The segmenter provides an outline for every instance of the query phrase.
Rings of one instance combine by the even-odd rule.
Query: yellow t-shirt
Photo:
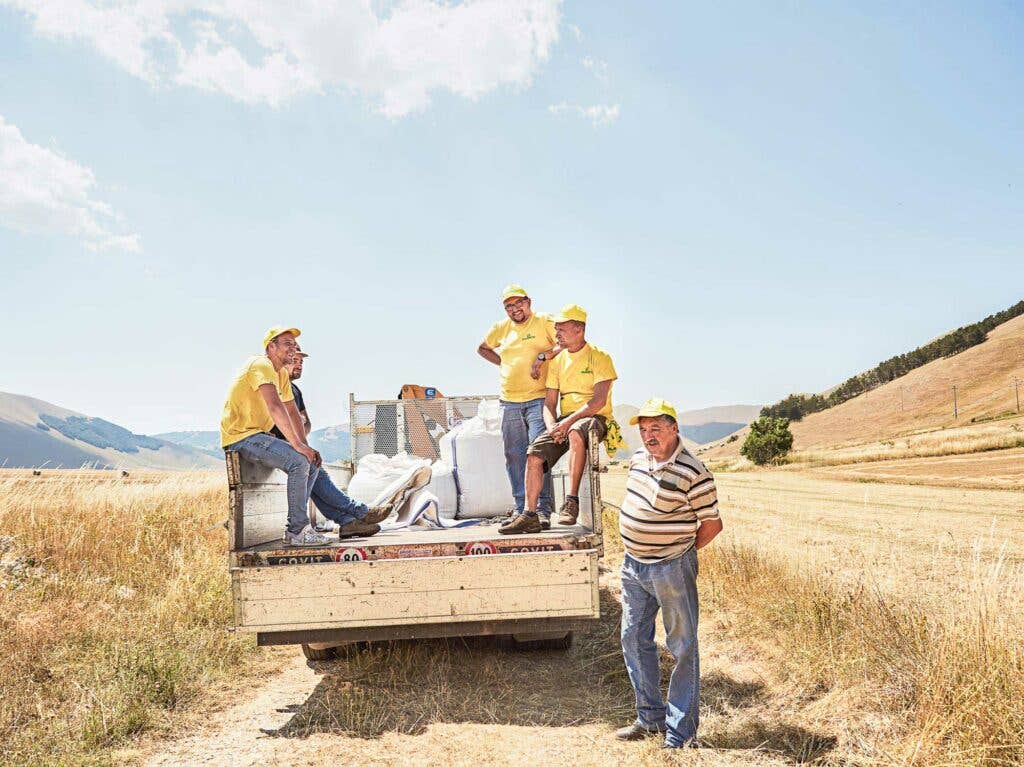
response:
[[[509,318],[496,323],[490,330],[484,340],[484,344],[494,350],[500,356],[501,400],[519,403],[545,397],[545,391],[543,370],[538,380],[533,379],[530,374],[531,367],[538,354],[554,347],[556,342],[553,317],[543,313],[533,313],[528,321],[518,325]]]
[[[231,386],[223,411],[220,429],[222,447],[226,447],[256,433],[270,431],[274,423],[264,400],[258,389],[263,384],[273,384],[276,388],[283,403],[294,399],[288,371],[283,367],[276,372],[270,359],[263,355],[250,358],[238,374]]]
[[[575,353],[564,350],[552,360],[548,371],[546,383],[547,388],[560,390],[560,413],[562,417],[572,414],[586,405],[593,396],[595,385],[603,381],[614,381],[617,377],[611,357],[607,353],[588,343]],[[598,414],[611,420],[613,407],[610,387],[606,404]]]

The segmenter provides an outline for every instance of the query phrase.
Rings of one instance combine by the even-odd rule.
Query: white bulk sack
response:
[[[437,514],[442,519],[450,520],[455,519],[457,510],[458,498],[453,470],[451,466],[443,461],[439,460],[432,465],[432,474],[431,479],[425,490],[433,494],[437,501]]]
[[[359,460],[357,469],[350,481],[346,492],[352,499],[371,506],[382,504],[405,482],[409,480],[410,476],[423,467],[429,467],[429,461],[404,453],[400,453],[392,458],[381,454],[368,455]]]
[[[511,488],[506,471],[501,426],[502,416],[499,403],[493,400],[481,402],[477,415],[454,428],[440,440],[441,461],[452,467],[458,494],[458,518],[484,518],[504,515],[512,504]]]

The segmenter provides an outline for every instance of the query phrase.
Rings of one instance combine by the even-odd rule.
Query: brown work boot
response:
[[[498,532],[501,534],[514,534],[537,533],[541,532],[541,526],[539,518],[537,514],[524,513],[515,517],[510,521],[500,527]]]
[[[564,526],[571,526],[576,523],[579,513],[579,503],[578,499],[567,497],[564,502],[560,510],[559,523]]]
[[[364,523],[371,524],[382,522],[391,514],[392,507],[388,505],[377,507],[372,507],[369,511],[360,521]]]
[[[649,729],[644,727],[635,721],[633,724],[619,729],[615,733],[615,737],[620,740],[633,741],[655,736],[663,734],[664,730],[656,729]]]
[[[358,537],[369,537],[379,532],[381,528],[379,524],[371,523],[367,523],[363,520],[355,520],[339,527],[338,531],[339,539]]]

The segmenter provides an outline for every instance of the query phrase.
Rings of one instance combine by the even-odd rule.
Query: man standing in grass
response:
[[[708,544],[722,530],[713,475],[681,444],[674,406],[658,398],[648,400],[629,424],[638,424],[644,448],[636,452],[630,462],[619,527],[625,551],[621,574],[623,608],[621,638],[625,663],[636,698],[637,720],[615,733],[622,740],[634,740],[664,732],[666,748],[696,747],[699,710],[698,600],[696,581],[698,569],[696,550]],[[665,702],[660,691],[659,653],[654,639],[657,611],[662,610],[667,646],[675,660]]]
[[[295,404],[287,365],[294,363],[299,328],[276,326],[268,331],[263,340],[265,354],[249,358],[231,385],[221,420],[221,444],[224,449],[236,451],[247,460],[284,471],[288,476],[287,487],[288,513],[284,541],[289,546],[318,546],[327,544],[329,539],[312,529],[308,521],[308,502],[321,462],[320,455],[308,445],[303,421]],[[276,426],[283,439],[269,433]]]
[[[527,448],[545,429],[543,414],[545,383],[541,376],[546,362],[562,351],[556,342],[554,322],[550,315],[532,312],[531,300],[522,286],[511,284],[504,289],[502,298],[507,318],[494,324],[477,350],[483,358],[500,367],[501,385],[502,432],[506,464],[515,506],[511,518],[523,512],[525,498],[524,482]],[[544,476],[540,496],[541,523],[549,527],[553,501],[550,474]]]
[[[611,388],[617,376],[610,355],[587,342],[585,335],[587,314],[578,304],[564,306],[560,315],[554,319],[558,345],[564,349],[552,362],[547,373],[543,415],[546,431],[533,440],[527,451],[526,485],[526,503],[524,512],[498,529],[503,534],[539,533],[544,527],[537,511],[544,473],[549,472],[565,453],[569,452],[570,489],[560,511],[559,524],[574,525],[579,513],[579,490],[583,473],[588,463],[589,440],[593,437],[598,440],[604,439],[612,412]]]
[[[339,526],[338,533],[339,538],[372,536],[381,530],[379,523],[384,520],[390,512],[390,507],[382,507],[371,509],[364,504],[353,500],[349,497],[334,484],[326,470],[320,468],[315,478],[310,497],[317,509],[327,518]],[[311,429],[311,423],[301,390],[295,382],[301,378],[305,359],[309,356],[297,344],[293,362],[285,366],[288,371],[295,403],[303,424],[303,433],[307,440]],[[279,439],[286,439],[276,425],[270,432]]]

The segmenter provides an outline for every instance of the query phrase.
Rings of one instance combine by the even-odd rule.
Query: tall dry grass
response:
[[[231,612],[225,554],[226,483],[218,473],[163,474],[141,482],[112,475],[107,479],[65,472],[45,477],[0,476],[0,742],[0,763],[13,764],[107,764],[110,749],[139,733],[164,727],[173,713],[191,700],[208,682],[235,669],[252,647],[252,641],[225,632]]]

